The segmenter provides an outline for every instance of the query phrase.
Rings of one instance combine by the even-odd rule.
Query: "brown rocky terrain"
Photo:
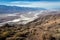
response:
[[[12,26],[8,24],[6,24],[1,27],[0,28],[0,40],[60,40],[60,13],[58,14],[54,14],[50,15],[52,14],[47,15],[43,15],[38,18],[35,20],[26,24],[27,25],[23,25],[21,24],[19,25],[15,24],[17,25],[12,25]]]

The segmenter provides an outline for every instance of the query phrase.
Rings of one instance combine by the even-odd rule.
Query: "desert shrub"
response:
[[[56,40],[60,40],[60,33],[56,33],[58,34],[53,34],[53,38],[54,36]]]
[[[5,40],[7,36],[8,37],[10,34],[10,32],[9,31],[5,31],[7,32],[2,32],[4,33],[0,34],[0,40]]]
[[[11,32],[7,31],[2,33],[2,37],[7,37],[10,33]]]
[[[60,24],[60,23],[58,24],[59,26]]]
[[[10,38],[6,38],[6,40],[25,40],[25,38],[23,37],[18,37],[14,38],[12,37],[8,37]]]
[[[56,40],[56,38],[55,37],[51,37],[50,40]]]
[[[27,31],[23,31],[25,32],[18,32],[13,36],[14,38],[19,37],[25,37],[30,33]]]
[[[4,27],[14,27],[13,23],[12,25],[11,25],[7,23],[2,26]]]

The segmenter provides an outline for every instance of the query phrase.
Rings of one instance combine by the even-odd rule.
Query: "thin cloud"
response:
[[[25,7],[34,7],[43,8],[50,9],[60,7],[60,2],[31,2],[19,1],[14,1],[16,2],[12,2],[0,3],[0,5],[3,5],[12,6]]]

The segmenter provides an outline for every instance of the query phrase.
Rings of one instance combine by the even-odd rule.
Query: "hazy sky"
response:
[[[0,0],[0,5],[2,5],[13,6],[26,7],[33,7],[44,8],[49,9],[56,8],[60,8],[60,0]]]
[[[50,1],[48,2],[52,1],[50,2],[54,1],[52,2],[59,1],[60,1],[60,0],[0,0],[1,2],[6,1],[4,2],[16,1]]]

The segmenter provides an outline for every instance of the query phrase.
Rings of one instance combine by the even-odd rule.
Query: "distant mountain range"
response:
[[[35,8],[23,7],[11,6],[0,5],[0,14],[3,13],[15,13],[26,12],[31,11],[42,10],[47,10],[43,8]]]

